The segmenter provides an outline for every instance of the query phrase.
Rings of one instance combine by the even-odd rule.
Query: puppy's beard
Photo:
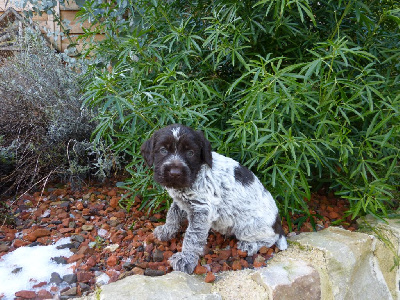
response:
[[[154,176],[155,181],[159,183],[161,185],[167,188],[171,188],[178,189],[188,188],[191,186],[191,182],[189,181],[185,181],[168,178],[167,178],[163,176]]]
[[[189,168],[185,166],[180,167],[181,175],[179,178],[174,177],[169,175],[169,170],[171,166],[165,166],[158,169],[156,169],[154,173],[154,180],[164,187],[171,188],[179,189],[186,188],[190,187],[192,185],[193,181],[191,177],[191,172]]]

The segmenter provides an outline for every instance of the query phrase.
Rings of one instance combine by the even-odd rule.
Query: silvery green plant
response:
[[[2,61],[0,68],[0,136],[2,136],[0,147],[1,162],[7,163],[7,168],[0,168],[0,187],[2,191],[23,192],[28,189],[36,187],[55,178],[65,178],[77,183],[81,179],[96,173],[103,178],[111,170],[108,153],[89,142],[95,124],[91,121],[93,114],[90,110],[82,107],[82,94],[81,85],[78,74],[64,64],[59,55],[47,45],[44,39],[33,32],[27,32],[19,42],[20,49],[14,56]],[[79,151],[75,149],[84,149]]]

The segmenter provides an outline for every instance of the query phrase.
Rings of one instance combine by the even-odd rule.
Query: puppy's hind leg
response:
[[[287,248],[280,248],[279,245],[284,246],[284,242],[286,242],[284,235],[281,235],[274,227],[269,225],[262,219],[254,219],[250,225],[246,224],[242,227],[239,227],[235,233],[236,236],[239,241],[237,247],[241,250],[247,252],[249,256],[255,254],[262,246],[270,247],[276,243],[279,243],[278,247],[282,250]],[[277,229],[280,228],[283,234],[284,234],[282,229],[279,223],[275,222]]]
[[[269,240],[267,241],[248,242],[246,241],[239,241],[237,247],[239,249],[242,251],[247,252],[248,256],[251,256],[259,251],[260,248],[264,246],[268,248],[269,248],[274,244],[273,240]],[[287,242],[285,237],[281,236],[275,243],[281,251],[287,249]]]
[[[271,233],[273,234],[265,234],[263,237],[259,236],[256,241],[255,237],[247,237],[251,240],[255,240],[255,241],[247,241],[242,239],[238,241],[237,248],[248,253],[248,257],[256,253],[261,247],[265,246],[269,248],[270,247],[275,244],[276,244],[279,249],[282,250],[286,250],[288,246],[287,241],[284,235],[275,233]]]
[[[287,241],[284,235],[280,235],[280,236],[276,242],[275,244],[276,244],[280,251],[281,250],[286,250],[288,246]]]
[[[179,230],[183,221],[186,217],[186,213],[178,207],[178,206],[174,201],[167,213],[166,223],[154,229],[153,233],[155,237],[161,241],[166,241],[172,239],[176,234]]]
[[[284,231],[282,227],[281,220],[279,216],[280,215],[277,215],[275,221],[275,222],[273,225],[274,232],[278,235],[278,237],[275,243],[280,250],[286,250],[288,246]]]
[[[242,251],[247,253],[248,256],[251,256],[257,252],[261,246],[259,246],[258,242],[252,242],[240,240],[239,242],[238,240],[237,248]]]

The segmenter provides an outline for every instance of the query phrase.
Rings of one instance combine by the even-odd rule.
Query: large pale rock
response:
[[[158,277],[153,277],[137,275],[131,276],[110,284],[102,286],[100,290],[96,293],[100,296],[98,297],[95,295],[90,296],[82,299],[93,300],[91,299],[110,300],[165,300],[187,299],[200,300],[222,300],[219,295],[211,293],[211,284],[205,283],[203,278],[199,276],[192,276],[179,272],[173,272],[166,275]]]
[[[375,236],[376,237],[375,241],[374,256],[386,282],[392,294],[393,299],[400,299],[400,294],[399,290],[400,286],[400,271],[399,267],[396,263],[395,258],[399,259],[400,253],[400,223],[398,219],[387,219],[386,222],[381,221],[371,216],[366,216],[368,217],[357,219],[361,229]]]
[[[320,278],[319,274],[315,269],[305,262],[301,260],[287,259],[289,260],[278,263],[273,262],[266,268],[259,269],[253,276],[254,280],[256,281],[266,288],[269,294],[269,299],[280,300],[290,300],[294,299],[301,300],[321,300],[321,293]]]
[[[212,290],[216,293],[221,296],[223,300],[238,300],[242,299],[247,300],[269,300],[269,294],[265,287],[256,281],[253,277],[256,271],[252,270],[244,270],[242,271],[228,272],[224,272],[219,275],[213,286]]]
[[[317,233],[310,233],[302,234],[291,239],[297,247],[293,247],[286,253],[281,255],[285,257],[296,257],[306,261],[319,271],[321,280],[322,299],[348,300],[365,299],[369,299],[373,300],[380,299],[393,299],[392,295],[373,254],[375,249],[376,239],[372,236],[367,234],[350,232],[339,228],[332,227]]]
[[[300,260],[288,259],[288,260],[276,263],[273,260],[267,267],[254,270],[247,270],[232,272],[226,272],[219,274],[213,286],[212,290],[221,296],[225,300],[237,300],[242,299],[246,300],[250,299],[255,300],[290,300],[294,299],[301,300],[320,300],[321,296],[320,275],[315,269],[305,262]]]

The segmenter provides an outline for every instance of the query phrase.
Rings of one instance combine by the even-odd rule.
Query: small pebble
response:
[[[152,277],[157,276],[161,276],[165,274],[165,272],[160,270],[155,270],[148,268],[146,268],[145,272],[144,270],[144,275],[146,276],[150,276]]]
[[[13,269],[11,273],[16,274],[22,271],[22,267],[17,267],[19,268],[15,268],[14,271]]]
[[[90,224],[88,225],[83,225],[82,228],[83,231],[92,231],[94,227],[94,225]]]
[[[61,293],[61,296],[73,296],[77,295],[77,287],[74,287],[70,288],[67,290]]]
[[[211,283],[215,281],[216,277],[215,276],[212,272],[208,272],[205,278],[205,282],[207,283]]]
[[[50,281],[51,283],[60,284],[63,280],[57,272],[53,272],[52,274],[51,272],[51,276]]]
[[[83,235],[75,234],[77,235],[73,235],[71,238],[72,241],[76,241],[80,243],[83,243],[81,242],[85,241],[85,237],[81,236]]]
[[[60,249],[64,249],[69,248],[67,249],[75,248],[75,245],[72,243],[68,243],[66,244],[60,245],[56,247],[56,248],[60,250]]]
[[[82,292],[85,292],[90,290],[90,286],[88,284],[81,282],[80,281],[79,286]]]
[[[162,262],[164,259],[164,252],[157,249],[156,248],[153,252],[153,261],[156,262]]]
[[[59,256],[61,257],[53,257],[50,259],[58,264],[67,264],[67,259],[65,257]]]
[[[72,284],[77,282],[77,275],[75,274],[68,274],[63,276],[63,281],[67,282],[68,284]]]
[[[132,270],[135,266],[135,264],[131,262],[126,262],[123,264],[123,268],[128,271]]]

